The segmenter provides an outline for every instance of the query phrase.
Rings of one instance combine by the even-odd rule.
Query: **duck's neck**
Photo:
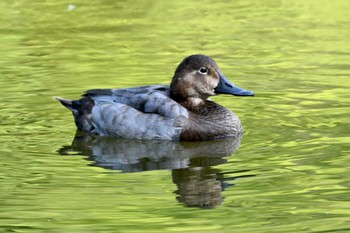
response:
[[[187,99],[187,101],[180,102],[180,104],[190,111],[190,115],[189,120],[183,131],[181,135],[181,140],[206,140],[211,139],[222,138],[235,135],[242,132],[242,127],[240,122],[238,118],[234,113],[218,104],[209,100],[202,100],[202,101]]]
[[[187,109],[192,112],[195,112],[203,108],[206,108],[206,101],[208,101],[209,100],[204,100],[200,98],[195,98],[189,97],[191,98],[181,99],[176,100],[178,103]]]

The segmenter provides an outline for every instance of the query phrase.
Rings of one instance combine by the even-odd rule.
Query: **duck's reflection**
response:
[[[241,140],[241,136],[234,138],[213,141],[197,142],[152,141],[150,140],[136,140],[100,137],[95,137],[78,133],[75,137],[71,146],[64,146],[59,150],[60,154],[77,154],[88,155],[93,160],[95,165],[108,169],[119,170],[123,172],[136,172],[163,169],[167,169],[172,170],[172,175],[173,181],[179,189],[175,192],[178,200],[188,206],[192,206],[204,208],[210,208],[219,205],[223,199],[221,193],[225,188],[231,185],[227,181],[238,177],[228,178],[217,169],[211,167],[228,162],[225,157],[229,156],[239,147]]]

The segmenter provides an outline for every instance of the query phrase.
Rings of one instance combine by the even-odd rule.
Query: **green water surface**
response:
[[[275,0],[170,1],[52,0],[41,1],[15,0],[0,2],[0,165],[0,232],[248,232],[350,232],[350,156],[350,120],[349,115],[350,93],[350,2],[346,0],[297,0],[293,1]],[[246,132],[242,140],[217,143],[179,143],[96,140],[76,138],[72,115],[52,97],[78,98],[85,90],[95,88],[116,88],[155,84],[168,84],[178,63],[186,56],[195,53],[208,54],[216,60],[225,75],[237,85],[257,93],[253,98],[218,96],[212,99],[237,113],[243,123]]]

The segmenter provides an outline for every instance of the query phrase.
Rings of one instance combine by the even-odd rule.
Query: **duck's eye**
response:
[[[199,70],[199,72],[203,74],[207,74],[208,73],[208,69],[205,67],[201,67]]]

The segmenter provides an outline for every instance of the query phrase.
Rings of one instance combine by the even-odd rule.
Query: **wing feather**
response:
[[[95,133],[102,135],[115,136],[128,138],[151,139],[159,139],[178,140],[182,130],[188,119],[189,114],[187,109],[183,107],[178,103],[170,98],[169,93],[169,86],[163,85],[148,86],[122,89],[96,89],[87,91],[83,96],[93,98],[95,105],[92,110],[92,117]]]

